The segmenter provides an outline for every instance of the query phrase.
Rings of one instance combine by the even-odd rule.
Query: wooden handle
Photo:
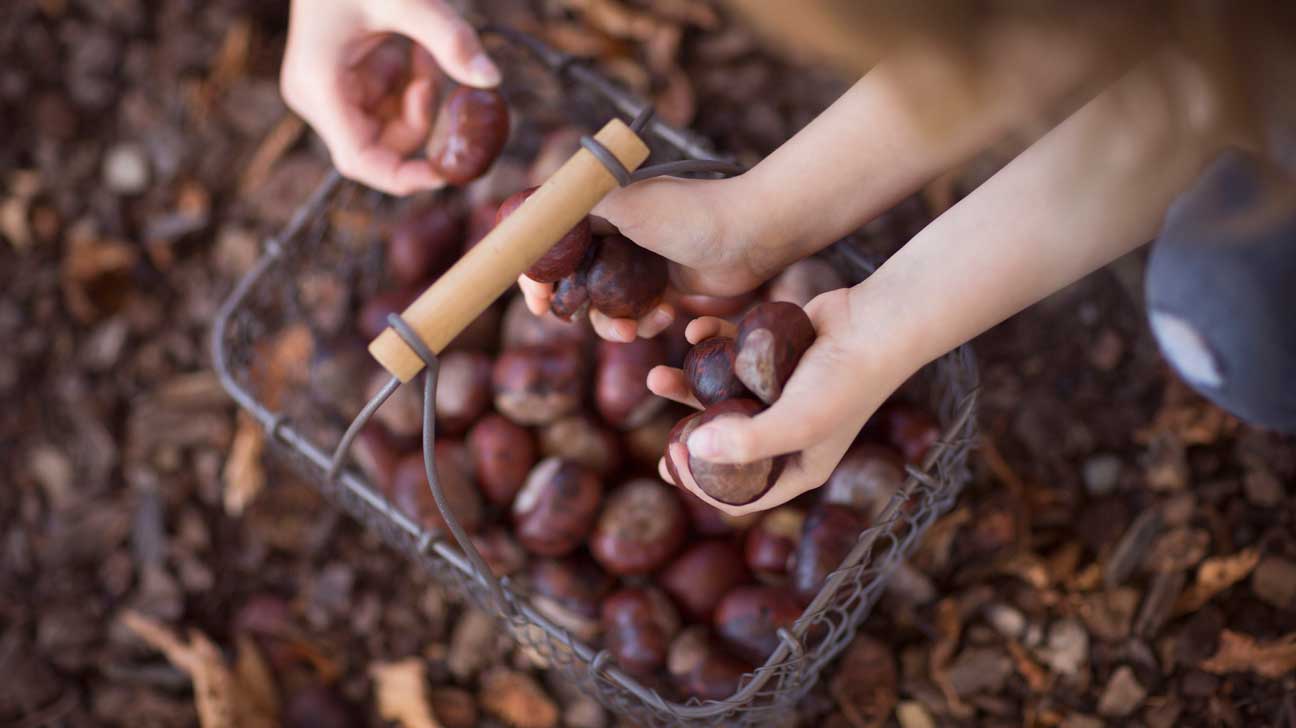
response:
[[[557,172],[403,311],[402,316],[433,353],[438,353],[505,291],[618,184],[614,176],[588,151],[580,148]],[[370,353],[387,371],[406,383],[425,367],[423,361],[389,326],[369,346]],[[630,171],[637,169],[649,155],[649,148],[624,122],[613,119],[594,136]]]

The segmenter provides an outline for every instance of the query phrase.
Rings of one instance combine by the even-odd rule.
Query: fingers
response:
[[[538,282],[523,274],[518,277],[518,284],[523,294],[527,308],[533,315],[542,316],[549,311],[553,292],[553,285]]]
[[[707,339],[720,336],[735,338],[737,334],[737,326],[724,319],[711,316],[704,316],[693,320],[687,326],[685,330],[686,340],[691,344],[695,345]]]
[[[672,305],[665,303],[661,303],[637,322],[637,335],[642,338],[653,338],[670,326],[676,314]]]
[[[698,400],[693,395],[681,370],[676,368],[665,366],[655,366],[648,374],[646,381],[647,387],[653,394],[700,410],[704,408]]]
[[[638,328],[637,322],[632,319],[618,319],[609,317],[597,309],[590,308],[589,319],[597,335],[606,340],[614,342],[628,343],[635,340]]]
[[[742,463],[804,450],[829,437],[850,429],[852,438],[869,413],[860,413],[859,393],[868,391],[868,383],[852,381],[850,357],[829,339],[821,338],[806,352],[778,400],[765,411],[751,418],[731,417],[720,418],[694,431],[689,437],[688,448],[694,456],[719,463]]]
[[[426,49],[449,76],[462,84],[482,88],[490,88],[498,85],[501,79],[500,71],[485,52],[475,29],[442,0],[410,0],[400,5],[395,17],[389,18],[385,30],[409,36]]]

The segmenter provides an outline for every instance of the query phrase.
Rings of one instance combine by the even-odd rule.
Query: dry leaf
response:
[[[251,372],[252,380],[264,404],[272,410],[280,410],[290,387],[303,384],[308,376],[309,361],[313,353],[314,341],[309,328],[304,324],[295,324],[281,330],[272,338],[257,345]]]
[[[297,141],[305,130],[304,122],[297,116],[288,114],[275,125],[257,147],[239,180],[238,189],[241,196],[248,197],[260,189],[268,178],[273,167]]]
[[[935,625],[938,634],[929,656],[929,672],[933,681],[939,687],[947,702],[951,713],[960,718],[972,717],[973,709],[960,699],[950,679],[948,667],[958,647],[962,630],[962,621],[958,604],[956,598],[950,597],[937,603]]]
[[[1215,655],[1200,664],[1200,668],[1218,674],[1233,672],[1252,672],[1262,677],[1276,679],[1287,675],[1296,669],[1296,633],[1292,633],[1273,641],[1261,643],[1248,636],[1226,629],[1221,632],[1219,646]]]
[[[436,719],[429,705],[425,688],[426,682],[425,666],[422,660],[414,657],[399,661],[375,664],[370,669],[370,674],[375,682],[376,698],[379,713],[384,720],[397,722],[405,728],[440,728],[440,724]]]
[[[558,722],[558,709],[533,678],[524,673],[502,668],[495,668],[482,677],[479,701],[486,712],[516,728],[553,728]]]
[[[830,691],[848,722],[857,728],[875,728],[884,724],[892,713],[897,701],[897,680],[895,660],[889,648],[878,640],[866,635],[858,635],[846,650],[829,685]]]
[[[240,678],[256,679],[257,667],[244,665],[239,675],[231,671],[217,647],[202,633],[192,629],[186,643],[174,631],[155,620],[129,609],[121,617],[122,623],[142,640],[163,653],[172,664],[189,675],[193,683],[196,706],[202,728],[276,728],[279,724],[276,700],[267,699],[263,683],[250,689]],[[269,674],[263,663],[258,669]]]
[[[1198,610],[1217,594],[1245,578],[1254,570],[1260,560],[1260,552],[1256,549],[1245,549],[1232,555],[1209,558],[1202,562],[1197,570],[1196,582],[1180,596],[1173,610],[1173,615],[1178,616]]]
[[[223,474],[225,484],[224,505],[226,513],[232,516],[239,516],[244,509],[264,488],[266,477],[262,461],[265,442],[264,432],[255,419],[245,413],[240,413],[237,428]]]

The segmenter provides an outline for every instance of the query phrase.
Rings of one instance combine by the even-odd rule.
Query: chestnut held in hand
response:
[[[746,314],[740,323],[737,338],[737,354],[734,368],[738,379],[763,402],[770,404],[777,400],[800,359],[813,343],[816,335],[812,322],[799,305],[783,302],[766,302],[758,305]]]
[[[601,618],[606,645],[622,669],[631,674],[642,676],[650,675],[665,665],[671,641],[680,628],[680,620],[675,608],[661,592],[651,588],[629,587],[621,590],[608,597],[602,605]]]
[[[639,338],[627,343],[601,341],[598,349],[595,385],[595,403],[600,414],[608,424],[622,430],[634,428],[646,422],[664,407],[666,400],[653,394],[647,387],[646,381],[648,373],[652,368],[665,362],[665,354],[660,343],[654,339]]]
[[[648,573],[665,564],[683,543],[686,533],[686,516],[679,500],[667,486],[654,479],[640,478],[624,484],[609,495],[590,538],[590,550],[596,560],[609,572],[621,576]]]
[[[709,621],[715,607],[726,593],[735,587],[748,581],[749,575],[743,561],[743,553],[731,539],[710,539],[691,544],[660,574],[659,583],[676,602],[687,615],[696,620]]]
[[[743,505],[753,502],[766,493],[778,478],[786,461],[785,456],[757,460],[749,463],[736,464],[711,462],[689,455],[687,463],[688,469],[699,487],[708,495],[718,501],[729,505]],[[710,406],[695,420],[697,428],[725,417],[750,417],[760,412],[763,406],[751,399],[731,399]],[[681,435],[686,444],[687,432],[682,431]]]
[[[621,235],[610,235],[599,240],[586,280],[591,306],[609,317],[637,319],[648,313],[660,301],[668,282],[668,267],[665,259],[637,245]]]
[[[591,242],[590,224],[587,216],[566,233],[524,273],[531,279],[543,283],[554,283],[576,271],[584,259]],[[513,194],[502,203],[496,215],[496,225],[510,215],[529,197],[539,188],[533,187]]]
[[[516,423],[526,425],[538,425],[551,422],[577,409],[580,403],[584,374],[584,362],[579,350],[570,346],[559,345],[515,348],[502,353],[495,363],[493,377],[496,409]]]
[[[514,501],[512,511],[516,534],[523,546],[534,553],[545,556],[562,556],[579,547],[594,525],[602,493],[602,484],[595,474],[582,466],[555,458],[546,458],[533,468],[526,482]]]
[[[750,393],[735,373],[734,366],[737,350],[735,339],[718,336],[703,341],[691,348],[684,359],[683,372],[691,392],[705,408],[720,401],[746,396]]]
[[[696,625],[681,632],[671,644],[667,660],[667,668],[675,685],[684,695],[704,700],[721,700],[727,698],[735,693],[744,674],[752,671],[752,667],[747,663],[729,654],[713,642],[706,628],[700,625]]]
[[[717,634],[740,656],[757,663],[763,662],[777,647],[779,640],[777,629],[790,628],[802,612],[801,606],[791,592],[784,588],[771,586],[742,586],[728,593],[716,608],[714,618]]]
[[[510,123],[508,108],[502,96],[495,90],[460,86],[446,96],[441,105],[427,145],[427,157],[434,170],[450,184],[462,185],[484,174],[495,161],[508,138]]]
[[[842,561],[854,546],[862,530],[866,527],[868,522],[864,515],[852,508],[835,504],[821,503],[812,508],[806,519],[793,563],[791,586],[802,603],[808,604],[822,588],[829,574],[840,566]]]
[[[522,487],[537,458],[536,448],[532,434],[526,429],[497,414],[490,414],[478,421],[468,433],[467,443],[479,484],[487,499],[496,505],[509,505]]]

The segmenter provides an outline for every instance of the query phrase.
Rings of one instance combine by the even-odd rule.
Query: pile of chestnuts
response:
[[[736,691],[741,675],[758,667],[778,644],[778,629],[790,627],[903,481],[905,462],[918,462],[939,435],[935,421],[923,411],[899,402],[885,406],[823,487],[766,513],[733,518],[657,478],[656,464],[669,442],[684,440],[692,427],[724,416],[749,416],[776,400],[815,332],[798,301],[825,276],[810,270],[785,285],[789,298],[780,302],[695,298],[679,308],[739,321],[736,339],[712,338],[689,349],[680,320],[657,338],[622,344],[597,340],[583,313],[593,307],[615,317],[641,316],[661,300],[667,285],[666,262],[617,235],[595,235],[588,219],[572,229],[526,275],[557,286],[551,313],[535,318],[517,295],[488,309],[442,353],[436,404],[436,466],[453,511],[496,576],[506,575],[528,593],[534,607],[572,635],[609,650],[620,669],[675,698],[722,699]],[[453,196],[411,208],[393,226],[385,242],[385,290],[361,301],[355,316],[357,343],[381,333],[389,313],[398,312],[471,246],[479,213]],[[427,529],[446,527],[429,491],[420,450],[421,390],[413,383],[399,388],[353,446],[353,461],[392,505]],[[751,502],[778,477],[780,462],[721,467],[690,459],[684,466],[707,492],[727,503]],[[662,364],[683,368],[704,411],[685,417],[684,407],[653,396],[644,383],[649,369]],[[445,169],[476,167],[474,151],[443,154]],[[349,344],[324,347],[315,358],[317,367],[357,347]],[[529,189],[506,199],[494,215],[500,220],[525,201]],[[366,390],[380,388],[388,374],[376,371]],[[316,392],[319,399],[339,400],[338,391]],[[455,103],[471,106],[481,101],[466,97]]]

